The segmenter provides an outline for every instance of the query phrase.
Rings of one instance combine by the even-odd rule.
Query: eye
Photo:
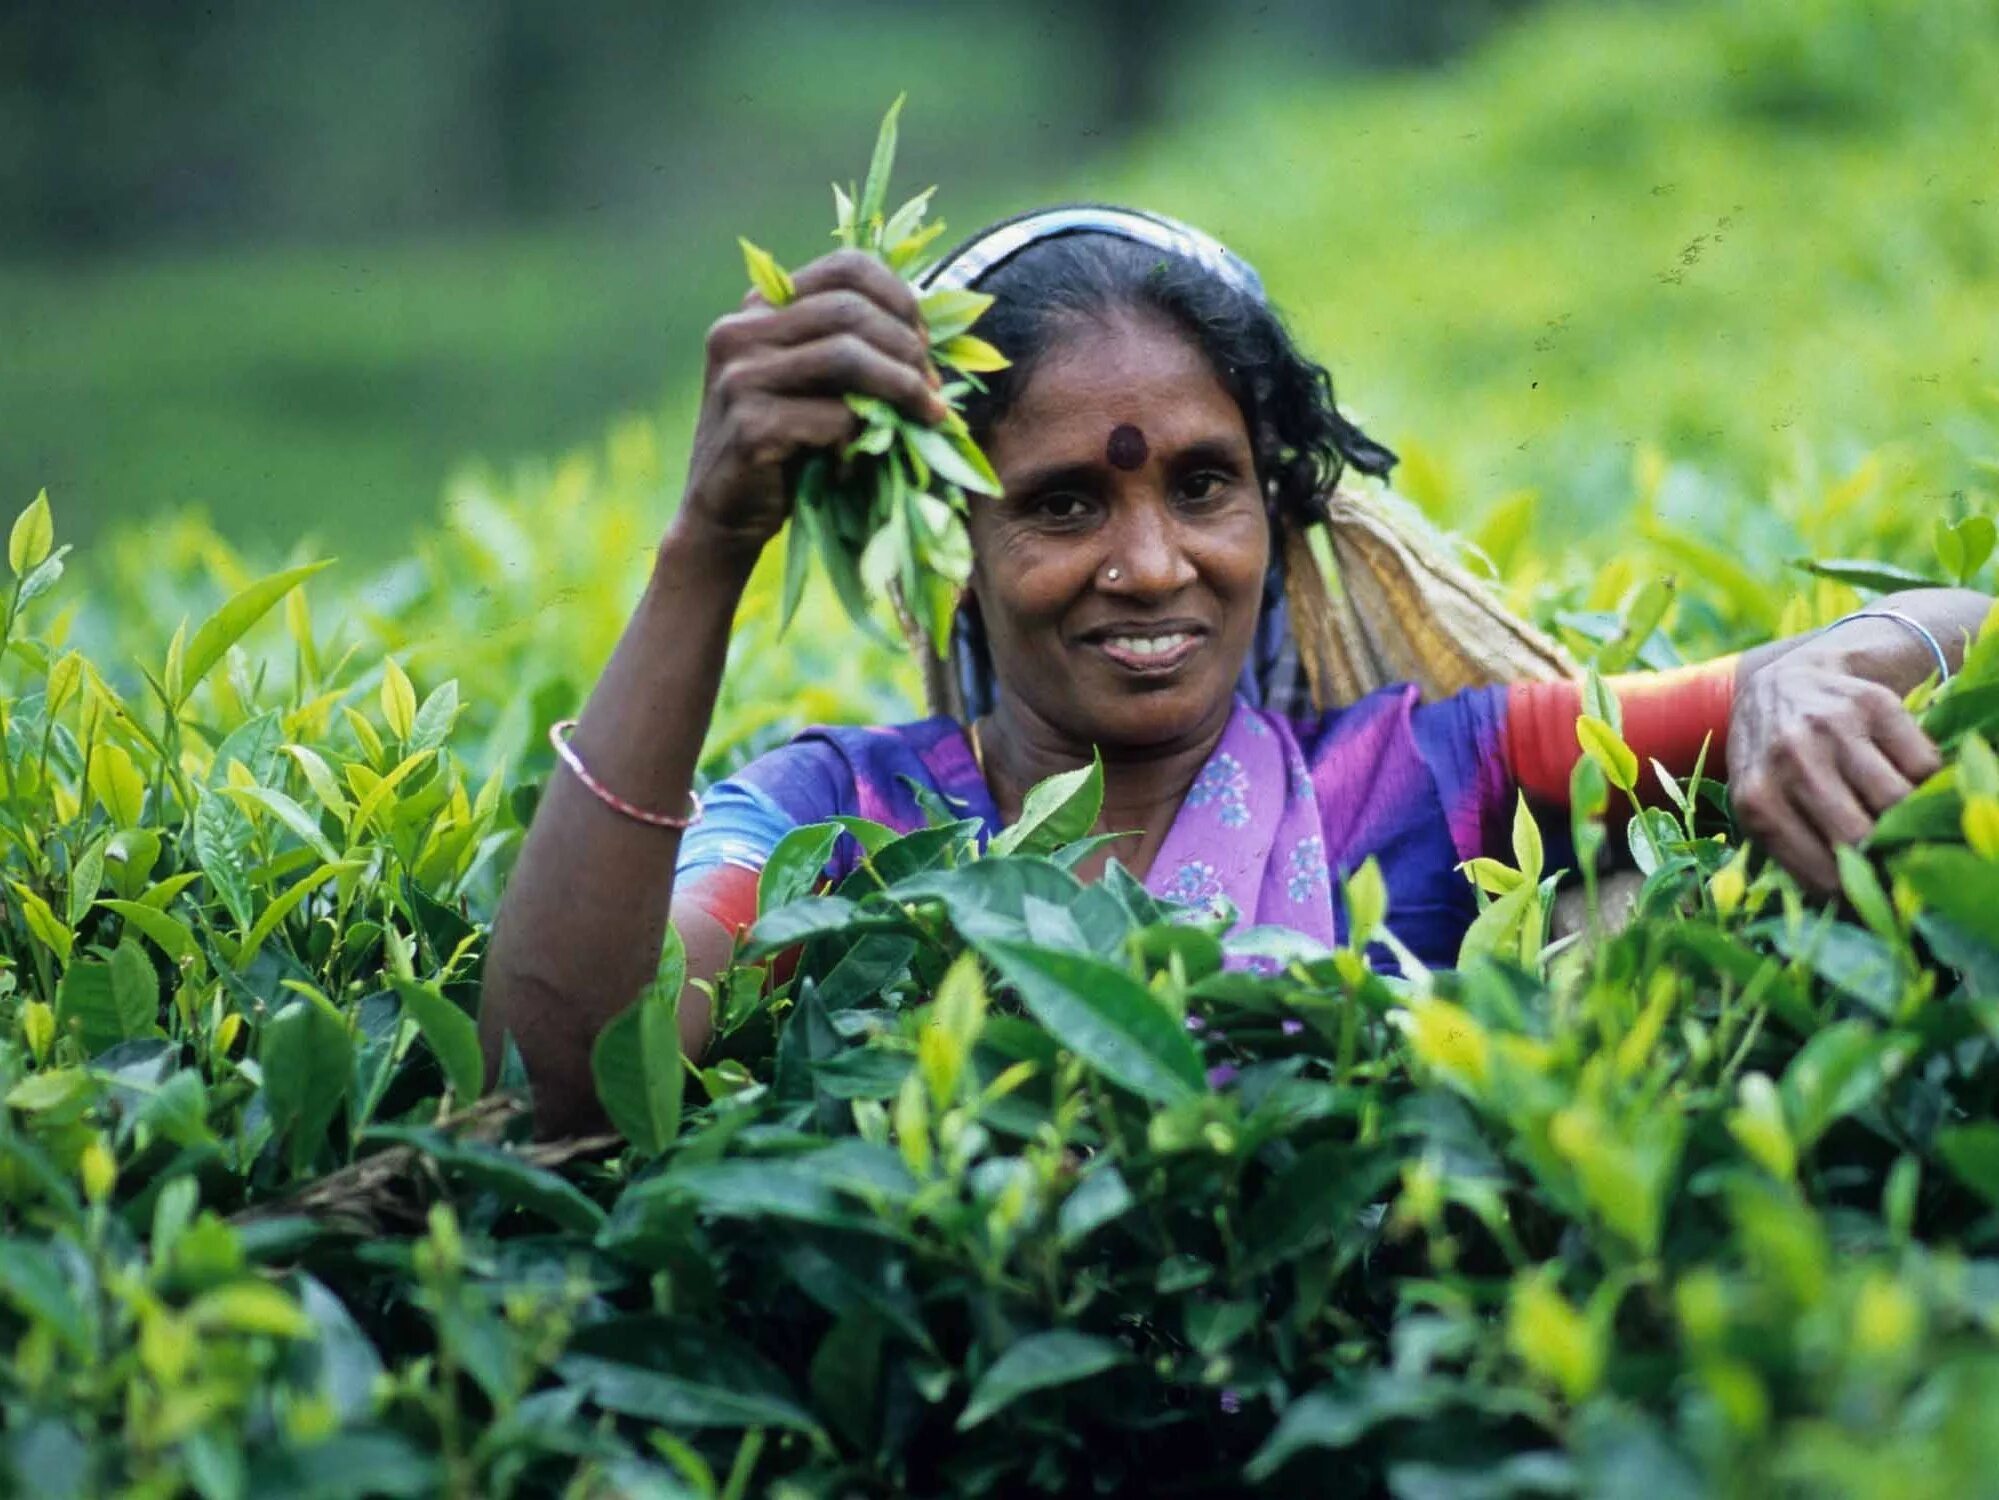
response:
[[[1183,497],[1194,502],[1211,501],[1220,498],[1230,482],[1232,476],[1217,470],[1202,470],[1189,475],[1183,485]]]
[[[1029,512],[1039,519],[1059,523],[1068,523],[1082,519],[1087,509],[1087,502],[1083,497],[1071,492],[1050,492],[1034,496],[1028,503]]]

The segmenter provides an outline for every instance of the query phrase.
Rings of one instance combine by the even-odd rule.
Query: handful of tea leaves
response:
[[[938,394],[953,409],[945,423],[933,427],[906,416],[879,398],[853,393],[846,398],[865,426],[843,449],[814,454],[800,468],[785,556],[781,621],[787,626],[802,594],[810,552],[817,550],[837,595],[853,620],[880,635],[870,604],[874,595],[887,593],[906,632],[923,629],[940,657],[947,647],[952,615],[972,561],[964,523],[968,495],[998,495],[1001,486],[958,412],[958,403],[984,373],[1006,368],[1007,359],[969,331],[994,299],[974,292],[941,288],[919,298],[929,337],[929,358],[948,375]],[[932,263],[925,253],[946,227],[941,221],[924,223],[934,186],[884,216],[897,139],[900,95],[882,122],[865,182],[858,192],[833,185],[837,219],[833,235],[844,246],[873,253],[905,280],[916,282]],[[767,251],[741,240],[750,281],[769,304],[782,307],[797,296],[791,278]]]

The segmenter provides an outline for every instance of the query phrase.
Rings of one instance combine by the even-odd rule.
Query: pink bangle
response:
[[[623,816],[650,826],[684,831],[702,816],[701,798],[690,789],[691,813],[684,817],[669,815],[643,809],[616,795],[594,777],[568,742],[567,736],[579,721],[573,718],[556,722],[550,726],[549,740],[558,757],[583,786],[600,801]]]

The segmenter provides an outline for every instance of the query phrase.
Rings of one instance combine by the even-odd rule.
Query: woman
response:
[[[1247,266],[1206,236],[1156,216],[1083,206],[1024,216],[974,237],[931,272],[930,284],[973,286],[998,298],[978,329],[1014,362],[966,412],[1005,493],[970,505],[974,566],[953,655],[962,714],[894,728],[812,731],[710,791],[704,816],[680,830],[737,603],[754,562],[784,523],[796,460],[856,432],[843,392],[865,391],[928,423],[944,417],[913,291],[874,259],[838,251],[796,273],[797,300],[776,310],[754,295],[709,330],[705,392],[685,497],[659,549],[653,578],[552,776],[505,897],[487,963],[482,1028],[490,1058],[510,1032],[529,1067],[543,1130],[574,1130],[596,1117],[589,1056],[596,1033],[651,979],[670,912],[697,980],[725,967],[738,926],[754,916],[755,871],[786,828],[844,811],[921,827],[913,786],[958,799],[993,830],[1016,818],[1028,788],[1103,755],[1102,830],[1137,830],[1114,854],[1157,893],[1197,903],[1225,895],[1249,918],[1335,938],[1338,877],[1373,853],[1382,863],[1396,935],[1427,962],[1449,963],[1474,907],[1458,862],[1502,844],[1516,789],[1559,800],[1574,760],[1578,689],[1568,679],[1507,685],[1492,678],[1551,676],[1557,654],[1496,611],[1455,630],[1469,660],[1488,648],[1499,665],[1431,703],[1406,683],[1318,712],[1366,686],[1366,649],[1318,583],[1301,538],[1326,513],[1343,463],[1382,473],[1394,460],[1337,414],[1324,371],[1298,353]],[[1737,813],[1774,856],[1814,890],[1836,889],[1834,846],[1862,839],[1876,817],[1940,764],[1900,696],[1935,670],[1952,668],[1990,601],[1961,590],[1906,592],[1828,630],[1622,691],[1633,748],[1684,775],[1707,737],[1724,753]],[[680,1007],[683,1046],[698,1055],[709,1036],[706,996],[690,985]]]

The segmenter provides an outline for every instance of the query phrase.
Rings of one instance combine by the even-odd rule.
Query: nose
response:
[[[1157,498],[1149,497],[1118,505],[1108,535],[1109,551],[1097,582],[1106,593],[1128,597],[1154,599],[1169,597],[1195,580],[1197,572],[1185,548],[1177,521]],[[1109,576],[1113,568],[1117,573],[1115,580]]]

